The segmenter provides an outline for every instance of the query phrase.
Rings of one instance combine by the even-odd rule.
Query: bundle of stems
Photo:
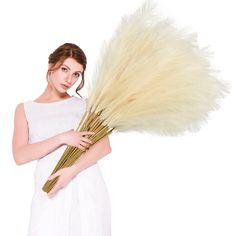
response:
[[[93,112],[88,112],[86,111],[83,116],[78,127],[77,127],[76,131],[81,132],[86,130],[95,132],[95,134],[90,137],[92,135],[86,135],[91,138],[89,138],[93,143],[94,144],[100,140],[104,137],[109,135],[113,130],[115,128],[110,128],[106,125],[102,124],[104,123],[99,118],[100,113],[101,115],[101,110],[100,112],[96,114]],[[67,146],[67,147],[51,174],[57,173],[56,172],[60,169],[66,167],[72,166],[78,159],[84,151],[76,147],[71,146]],[[42,189],[47,193],[53,188],[56,183],[58,179],[58,177],[55,178],[47,181],[44,185]]]
[[[219,72],[211,67],[210,60],[211,53],[207,47],[201,48],[197,44],[196,34],[190,33],[185,29],[178,29],[170,19],[164,19],[154,12],[155,4],[148,0],[134,13],[123,18],[120,25],[108,44],[104,42],[94,75],[88,87],[88,96],[86,111],[77,130],[82,131],[94,131],[95,135],[89,136],[94,143],[115,131],[124,132],[131,131],[146,132],[154,134],[176,136],[188,131],[197,132],[208,117],[209,112],[219,108],[219,99],[224,97],[229,91],[229,83],[218,78]],[[82,153],[80,149],[73,147],[68,147],[59,161],[52,174],[61,168],[72,165]],[[58,177],[45,183],[43,191],[49,192],[56,182]]]

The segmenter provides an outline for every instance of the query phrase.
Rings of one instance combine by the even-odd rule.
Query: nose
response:
[[[66,78],[65,79],[66,82],[70,84],[71,84],[72,79],[72,75],[68,74]]]

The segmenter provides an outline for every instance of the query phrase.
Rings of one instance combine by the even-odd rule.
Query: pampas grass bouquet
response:
[[[211,53],[209,47],[199,48],[196,34],[190,33],[185,29],[178,29],[170,19],[163,19],[158,12],[154,3],[147,1],[132,14],[124,16],[110,41],[103,44],[98,62],[94,71],[93,77],[89,84],[86,110],[78,126],[77,131],[95,131],[94,135],[88,137],[94,143],[114,132],[126,132],[130,131],[145,132],[157,135],[165,135],[169,136],[184,135],[185,131],[196,132],[207,119],[210,112],[219,108],[219,100],[229,93],[229,85],[224,81],[220,80],[218,71],[212,68],[210,61]],[[78,159],[83,151],[78,148],[68,146],[51,174],[53,174],[62,168],[73,165]],[[48,193],[54,186],[58,177],[47,181],[42,190]]]

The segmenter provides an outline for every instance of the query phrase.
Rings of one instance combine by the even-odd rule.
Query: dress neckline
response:
[[[45,102],[41,102],[31,101],[32,103],[42,105],[46,105],[57,104],[66,102],[71,100],[75,98],[75,97],[73,94],[71,97],[64,99],[56,101],[44,103]]]

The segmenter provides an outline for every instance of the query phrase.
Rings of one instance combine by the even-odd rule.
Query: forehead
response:
[[[71,70],[76,71],[83,71],[83,66],[74,59],[72,58],[67,58],[63,63],[63,64],[68,66]]]

